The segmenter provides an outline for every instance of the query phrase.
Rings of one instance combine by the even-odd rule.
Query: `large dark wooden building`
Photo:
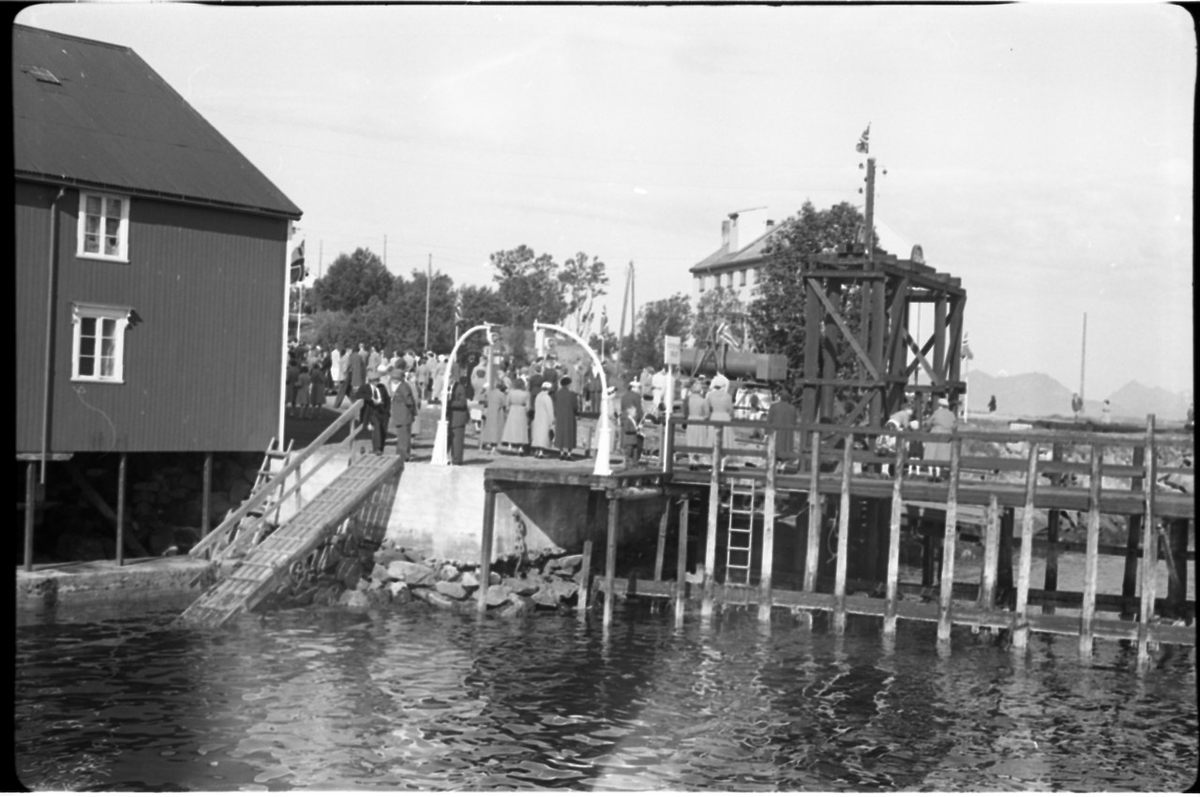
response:
[[[15,380],[17,401],[16,446],[19,459],[61,458],[79,452],[263,451],[280,426],[287,235],[302,211],[130,48],[17,25],[13,27],[13,79],[17,354]]]

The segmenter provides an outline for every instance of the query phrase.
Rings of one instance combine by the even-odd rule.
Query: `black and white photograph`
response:
[[[33,791],[1188,792],[1200,777],[1194,475],[1194,162],[1197,32],[1191,9],[1170,3],[860,4],[437,4],[97,2],[28,5],[11,16],[17,526],[13,644],[14,787]]]

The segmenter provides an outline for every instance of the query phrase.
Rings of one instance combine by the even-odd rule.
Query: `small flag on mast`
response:
[[[859,141],[856,146],[856,151],[860,153],[867,154],[869,151],[869,135],[870,123],[862,134]]]
[[[457,325],[461,323],[463,319],[462,295],[461,291],[456,293],[454,310],[455,316],[455,324]]]
[[[303,281],[307,275],[307,271],[305,267],[305,253],[304,255],[305,242],[301,240],[301,243],[293,250],[290,265],[290,282],[295,283]]]

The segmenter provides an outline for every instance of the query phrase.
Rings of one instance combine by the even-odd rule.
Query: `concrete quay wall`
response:
[[[407,463],[400,482],[385,538],[394,545],[414,550],[427,557],[478,565],[485,502],[484,467],[469,464],[465,466],[436,466],[424,461]],[[493,557],[499,559],[525,552],[558,550],[569,553],[579,553],[587,536],[588,487],[545,486],[534,489],[511,489],[498,493],[495,514]],[[618,543],[657,530],[662,500],[623,501],[617,536]],[[307,504],[346,467],[348,454],[339,451],[322,468],[310,471],[301,466],[306,478],[301,490],[302,501]],[[605,541],[608,505],[601,496],[593,523],[592,539],[601,544]],[[281,522],[296,513],[296,501],[287,500],[279,513]]]

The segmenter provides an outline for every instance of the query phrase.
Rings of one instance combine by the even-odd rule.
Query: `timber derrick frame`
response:
[[[802,424],[813,424],[824,418],[843,424],[881,428],[889,415],[899,409],[907,392],[917,392],[919,403],[923,394],[944,394],[952,403],[965,393],[966,383],[960,379],[963,327],[966,294],[959,279],[915,260],[904,260],[878,250],[871,255],[860,251],[815,255],[800,266],[805,288],[805,350],[800,412]],[[933,304],[933,332],[920,346],[909,329],[912,305],[923,303]],[[856,335],[840,311],[841,296],[856,284],[860,289],[861,325]],[[843,414],[835,413],[835,397],[839,392],[853,397],[854,404]],[[852,351],[851,362],[839,362],[837,343],[844,338]],[[923,371],[929,384],[908,383]]]

